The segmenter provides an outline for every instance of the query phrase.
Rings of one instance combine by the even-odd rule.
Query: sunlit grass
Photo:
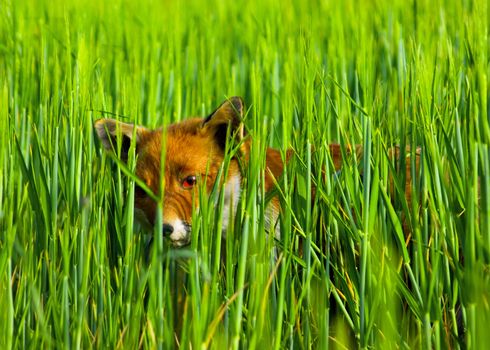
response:
[[[0,7],[0,305],[0,347],[17,348],[157,347],[278,348],[484,348],[490,341],[487,329],[490,319],[490,148],[488,5],[486,1],[393,1],[361,2],[348,1],[238,2],[23,1],[5,0]],[[250,164],[236,215],[223,242],[220,233],[223,198],[218,185],[209,198],[202,192],[199,213],[194,213],[192,243],[184,249],[173,250],[157,231],[150,251],[146,246],[151,234],[140,229],[133,214],[134,179],[103,152],[95,137],[92,123],[102,115],[157,128],[193,115],[207,115],[227,97],[240,94],[248,105],[244,121],[251,138]],[[269,198],[262,187],[266,146],[294,150],[294,155],[276,191],[281,203],[281,240],[266,235],[265,208]],[[411,184],[412,201],[406,202],[404,192],[405,173],[396,171],[414,156],[394,163],[387,155],[393,145],[421,147],[421,169]],[[341,172],[334,170],[327,144],[339,142],[346,155],[349,145],[363,145],[363,152],[345,157]],[[223,172],[235,150],[230,147]]]

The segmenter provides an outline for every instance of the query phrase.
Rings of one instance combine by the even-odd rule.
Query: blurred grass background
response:
[[[4,348],[85,348],[188,347],[277,348],[484,348],[489,342],[490,305],[490,148],[488,3],[484,1],[271,1],[48,1],[2,0],[0,7],[0,304],[0,345]],[[192,246],[172,251],[159,235],[149,263],[145,263],[145,234],[133,229],[133,183],[105,156],[94,139],[93,120],[106,115],[156,128],[192,115],[208,115],[226,96],[241,95],[249,106],[244,122],[253,137],[251,163],[236,219],[227,236],[225,256],[220,257],[218,226],[220,214],[202,197],[200,215],[194,219]],[[264,147],[294,148],[296,155],[280,185],[282,237],[279,241],[266,240],[262,183]],[[413,202],[405,202],[402,184],[392,196],[387,189],[390,175],[400,184],[406,181],[386,155],[390,145],[420,145],[422,168],[412,185]],[[326,146],[332,142],[364,145],[362,159],[345,158],[342,172],[334,174]],[[411,237],[404,237],[402,225],[410,227]],[[329,174],[325,179],[317,174],[322,167]],[[318,190],[310,202],[312,183]],[[362,175],[354,162],[362,162]]]

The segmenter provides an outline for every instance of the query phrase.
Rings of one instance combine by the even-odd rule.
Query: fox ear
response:
[[[205,118],[202,127],[204,131],[212,134],[220,146],[224,149],[226,145],[227,130],[230,126],[230,136],[234,138],[234,140],[239,141],[244,138],[244,129],[242,119],[244,111],[244,107],[243,100],[239,97],[232,97],[225,101],[213,112],[209,116]]]
[[[120,141],[120,157],[122,161],[127,161],[132,138],[136,136],[136,146],[137,148],[142,133],[145,129],[141,127],[126,123],[120,122],[116,120],[103,118],[98,120],[93,124],[98,137],[105,149],[115,155],[119,155],[117,148]]]

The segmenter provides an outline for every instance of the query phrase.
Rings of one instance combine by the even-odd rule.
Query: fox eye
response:
[[[185,189],[191,189],[196,184],[197,180],[196,176],[192,175],[190,176],[188,176],[182,180],[182,187]]]

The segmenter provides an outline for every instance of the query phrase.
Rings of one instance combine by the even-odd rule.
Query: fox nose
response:
[[[162,226],[162,232],[164,236],[167,236],[173,233],[174,229],[172,225],[164,223]]]

